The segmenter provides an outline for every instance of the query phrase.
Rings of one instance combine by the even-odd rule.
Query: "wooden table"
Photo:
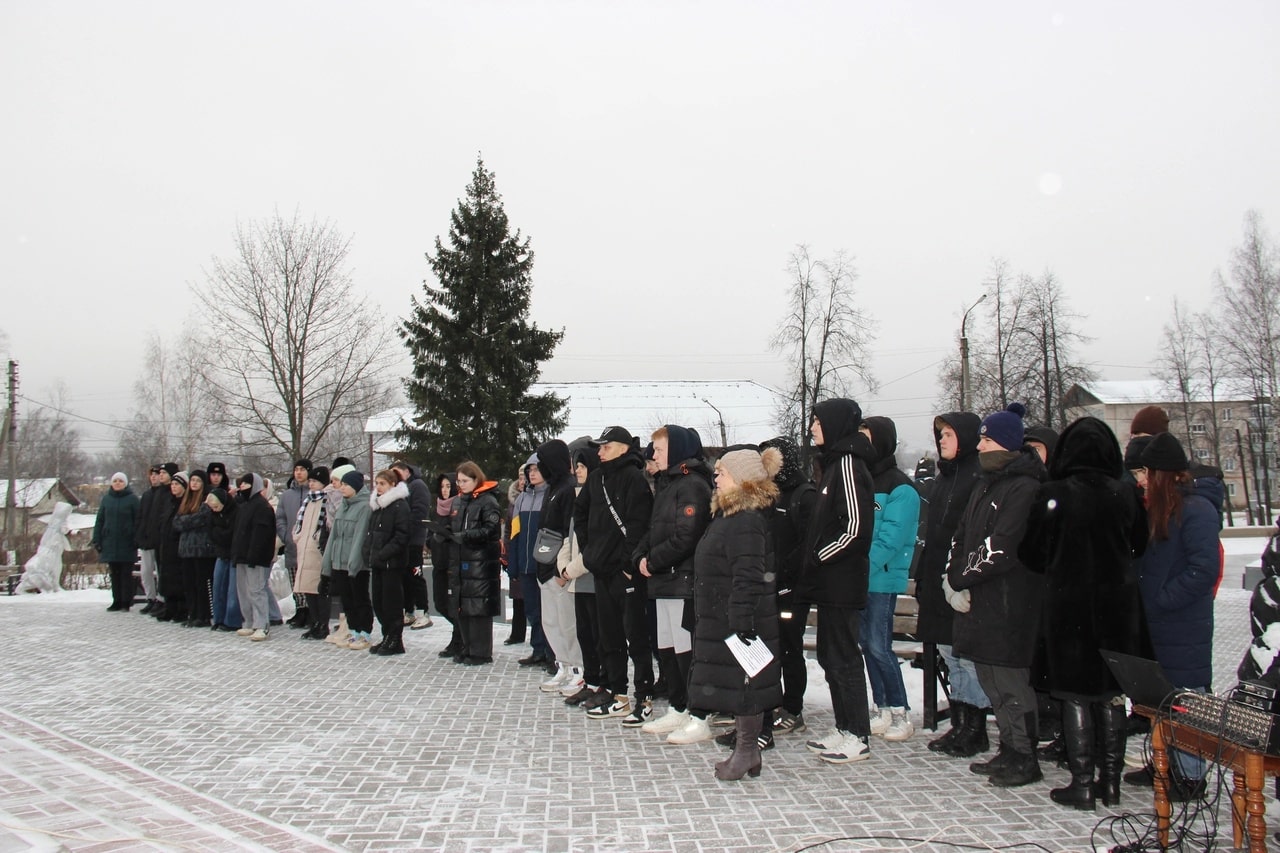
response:
[[[1266,755],[1262,750],[1246,747],[1174,721],[1145,706],[1135,706],[1135,712],[1152,720],[1152,748],[1155,771],[1154,794],[1158,839],[1161,849],[1167,849],[1171,811],[1171,804],[1168,798],[1169,774],[1168,744],[1172,742],[1181,750],[1221,764],[1233,772],[1233,787],[1231,792],[1233,845],[1240,848],[1247,829],[1249,853],[1264,853],[1267,849],[1263,787],[1267,776],[1280,774],[1280,756]]]

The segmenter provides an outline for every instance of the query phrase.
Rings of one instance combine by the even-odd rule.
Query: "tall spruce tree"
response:
[[[477,462],[491,479],[510,477],[535,447],[564,428],[566,420],[561,413],[566,402],[553,394],[533,395],[528,390],[540,375],[540,364],[551,357],[564,332],[542,330],[528,320],[533,260],[528,238],[511,231],[493,175],[479,158],[468,188],[451,216],[447,248],[437,236],[434,253],[425,255],[440,286],[423,281],[423,298],[413,297],[411,313],[398,330],[412,356],[412,377],[405,380],[406,393],[415,413],[399,434],[409,457],[429,470],[449,471],[466,459]]]

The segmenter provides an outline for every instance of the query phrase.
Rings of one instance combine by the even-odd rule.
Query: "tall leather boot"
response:
[[[949,747],[943,750],[944,754],[954,757],[970,758],[988,750],[990,746],[986,723],[987,715],[990,709],[980,709],[973,706],[969,706],[967,725],[962,729]]]
[[[1095,763],[1094,758],[1095,730],[1091,704],[1076,700],[1065,700],[1061,703],[1062,725],[1062,734],[1071,781],[1066,787],[1052,789],[1049,796],[1056,803],[1080,810],[1094,811],[1096,807],[1094,784]]]
[[[945,752],[952,745],[966,725],[971,712],[978,710],[965,703],[952,701],[950,711],[950,728],[942,735],[930,741],[927,745],[928,750],[935,752]]]
[[[735,722],[737,736],[733,752],[727,760],[715,764],[715,778],[725,781],[736,781],[747,775],[758,778],[761,768],[761,753],[758,739],[762,729],[763,715],[757,714],[750,716],[737,716]]]
[[[1119,805],[1128,727],[1124,706],[1107,703],[1093,703],[1095,727],[1095,736],[1098,743],[1098,779],[1095,790],[1096,796],[1105,806],[1114,807]]]

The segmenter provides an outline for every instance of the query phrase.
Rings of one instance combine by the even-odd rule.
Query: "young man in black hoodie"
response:
[[[592,444],[597,447],[601,465],[592,473],[575,506],[575,531],[581,545],[585,567],[593,575],[599,619],[600,645],[607,684],[614,701],[590,710],[588,715],[597,719],[629,717],[634,709],[627,695],[627,659],[629,655],[634,666],[636,708],[642,707],[652,694],[653,670],[645,605],[646,585],[632,558],[649,526],[653,500],[644,471],[644,460],[630,432],[621,426],[610,426]]]
[[[236,632],[242,636],[248,636],[255,641],[267,640],[269,633],[269,576],[276,549],[276,515],[266,498],[264,481],[256,474],[249,473],[241,476],[237,481],[241,503],[237,508],[232,541],[232,561],[236,568],[239,598],[247,624]]]
[[[429,590],[423,569],[428,530],[427,523],[433,516],[434,499],[419,470],[406,461],[400,460],[393,463],[392,467],[399,472],[402,480],[409,489],[409,505],[411,513],[411,535],[409,543],[409,567],[403,576],[404,580],[405,624],[415,631],[431,627],[433,623],[429,615]]]
[[[1028,516],[1046,471],[1036,452],[1024,444],[1023,405],[1013,402],[1006,410],[989,415],[982,424],[978,449],[984,476],[971,495],[948,561],[946,592],[956,612],[953,629],[955,655],[973,661],[983,692],[990,698],[1001,736],[1000,750],[993,760],[971,764],[970,771],[990,777],[991,784],[1002,787],[1020,786],[1042,779],[1036,751],[1038,728],[1036,696],[1030,680],[1030,667],[1035,653],[1044,578],[1031,572],[1019,559],[1017,551],[1025,533]]]
[[[874,488],[867,464],[876,458],[870,441],[858,431],[863,419],[860,407],[854,400],[839,398],[819,402],[814,408],[811,431],[815,445],[820,449],[821,477],[818,484],[818,494],[806,541],[805,562],[798,590],[799,597],[817,606],[817,656],[831,690],[836,729],[831,735],[806,742],[806,747],[828,763],[846,763],[869,758],[870,725],[863,657],[859,641],[861,616],[867,600],[870,550],[874,523]]]

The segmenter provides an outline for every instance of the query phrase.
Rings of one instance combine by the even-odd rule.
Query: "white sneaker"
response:
[[[887,708],[881,709],[873,705],[869,708],[870,724],[870,733],[875,736],[883,736],[888,729],[892,721],[891,709]]]
[[[266,629],[258,629],[253,631],[250,637],[250,641],[264,641],[268,639],[269,633]]]
[[[562,696],[569,697],[574,695],[582,689],[585,685],[585,681],[582,676],[580,669],[576,667],[571,667],[568,672],[558,691]]]
[[[570,674],[570,670],[562,664],[557,663],[557,669],[556,673],[539,684],[539,689],[544,692],[551,693],[557,692],[563,684],[566,677]]]
[[[325,638],[325,642],[332,644],[340,648],[345,648],[352,636],[351,632],[349,631],[335,631]]]
[[[870,747],[863,738],[847,732],[842,732],[843,737],[839,745],[833,745],[830,749],[819,754],[819,758],[829,763],[849,763],[866,759],[870,757]]]
[[[427,613],[418,612],[409,627],[412,630],[419,630],[432,627],[433,621]]]
[[[587,717],[594,719],[604,719],[619,718],[629,716],[632,710],[629,696],[614,694],[614,701],[610,704],[600,706],[587,711]]]
[[[663,716],[645,723],[641,728],[643,732],[654,734],[669,734],[683,727],[689,720],[691,716],[687,710],[681,712],[670,708]]]
[[[892,742],[900,742],[909,740],[914,734],[914,726],[905,708],[890,708],[891,716],[891,722],[883,735],[885,741]]]
[[[824,737],[811,739],[806,741],[805,745],[808,750],[814,753],[819,754],[829,751],[842,743],[845,733],[837,729]]]
[[[371,644],[367,633],[362,632],[360,633],[353,633],[350,639],[344,647],[350,650],[362,651],[370,648]]]
[[[251,637],[254,633],[254,629],[246,626],[239,629],[236,632],[237,635],[243,637]]]
[[[712,739],[713,735],[710,725],[706,719],[690,715],[689,719],[679,728],[671,732],[666,739],[667,743],[679,745],[688,745]]]

